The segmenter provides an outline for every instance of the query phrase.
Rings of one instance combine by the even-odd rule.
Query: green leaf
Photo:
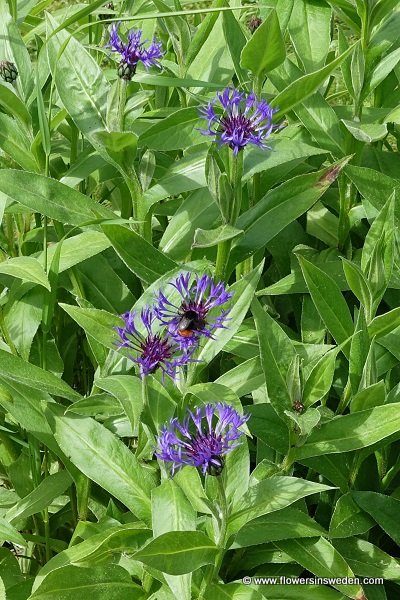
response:
[[[229,314],[230,322],[230,326],[224,329],[220,329],[215,333],[215,337],[206,341],[197,358],[207,363],[211,361],[232,337],[236,332],[247,313],[261,274],[263,263],[260,265],[229,288],[229,292],[233,294],[232,301],[232,307]],[[202,369],[204,365],[200,365],[196,368]]]
[[[82,397],[64,381],[51,373],[31,364],[20,358],[0,349],[0,377],[4,379],[21,383],[35,389],[46,392],[52,395],[68,399],[72,401],[80,399]]]
[[[322,538],[317,539],[288,540],[275,542],[279,549],[287,554],[306,569],[318,577],[342,578],[343,577],[354,577],[353,572],[345,560],[339,553],[326,539]],[[356,584],[335,583],[331,582],[333,586],[351,598],[361,597],[362,591],[361,587]]]
[[[5,518],[12,523],[16,522],[20,519],[22,519],[40,512],[50,505],[52,501],[59,497],[71,485],[72,481],[70,474],[64,470],[48,476],[29,494],[20,500],[6,513]]]
[[[91,198],[76,191],[56,180],[41,175],[19,170],[2,169],[0,173],[0,190],[10,198],[28,208],[33,212],[41,213],[52,219],[74,225],[78,225],[101,218],[108,219],[114,219],[115,215],[112,211],[99,204]]]
[[[231,268],[248,257],[264,246],[289,224],[294,221],[314,205],[334,181],[349,158],[316,172],[295,177],[270,190],[256,205],[241,215],[237,220],[236,227],[245,231],[244,235],[237,241],[233,245],[229,264]],[[296,202],[292,201],[296,196]]]
[[[307,73],[314,71],[323,67],[329,50],[331,31],[330,32],[332,12],[331,7],[325,2],[311,3],[303,0],[294,3],[289,26],[290,36],[298,57]]]
[[[150,491],[154,484],[148,470],[141,466],[133,454],[122,441],[115,436],[102,425],[91,418],[85,418],[70,414],[64,414],[62,409],[53,405],[48,405],[48,418],[56,439],[62,449],[79,470],[124,503],[139,519],[149,522],[151,517],[150,502]]]
[[[387,136],[388,132],[386,123],[381,123],[363,124],[356,121],[352,121],[341,119],[342,122],[355,139],[364,143],[370,143],[375,142],[381,140]]]
[[[305,513],[299,510],[291,508],[286,508],[260,517],[249,522],[239,530],[232,548],[247,547],[268,542],[293,538],[297,538],[314,537],[327,534],[323,527]]]
[[[0,538],[6,541],[24,546],[26,543],[25,539],[9,521],[9,519],[2,516],[0,518]]]
[[[12,258],[4,262],[0,263],[0,273],[8,275],[43,286],[50,291],[50,285],[44,269],[38,260],[29,256],[22,256],[18,257]]]
[[[350,566],[358,575],[368,577],[383,577],[389,580],[400,581],[400,561],[386,553],[377,546],[365,540],[352,537],[345,539],[336,539],[332,542],[346,560]]]
[[[164,482],[152,491],[152,504],[153,526],[154,537],[157,537],[165,533],[173,531],[195,531],[196,527],[196,514],[190,503],[179,486],[172,479]],[[191,573],[175,576],[164,573],[164,576],[173,594],[183,600],[190,600],[191,596]]]
[[[177,268],[177,264],[160,251],[155,248],[135,232],[127,227],[118,225],[103,225],[104,232],[110,241],[117,253],[131,271],[146,283],[150,284],[169,271],[173,269]]]
[[[394,434],[398,434],[400,430],[400,416],[396,405],[389,404],[343,416],[337,416],[330,421],[321,425],[320,429],[314,430],[304,445],[296,450],[296,457],[300,460],[309,457],[332,453],[346,452],[370,446]]]
[[[144,194],[143,201],[146,207],[146,212],[156,203],[161,200],[175,196],[181,193],[206,187],[205,168],[205,160],[204,152],[193,155],[189,154],[176,162],[169,168],[167,173],[160,178],[158,182],[147,190]]]
[[[353,396],[350,407],[351,412],[355,412],[368,409],[385,404],[386,397],[385,384],[383,380],[380,381],[367,387],[366,387]],[[366,363],[365,367],[367,367]]]
[[[358,506],[370,515],[387,534],[398,544],[400,543],[400,530],[398,518],[398,513],[400,506],[400,500],[378,493],[370,491],[362,491],[360,492],[352,492],[352,497]]]
[[[76,543],[53,557],[44,565],[35,579],[33,587],[33,593],[37,590],[49,573],[57,574],[61,568],[74,563],[78,564],[92,562],[92,567],[96,565],[96,561],[106,558],[110,560],[117,554],[127,551],[131,552],[140,548],[147,540],[151,534],[151,530],[147,529],[139,522],[124,524],[119,524],[113,527],[106,527],[106,529],[94,534],[80,543]],[[100,568],[104,569],[104,563]]]
[[[205,600],[264,600],[265,596],[253,588],[244,584],[232,583],[226,584],[214,584],[208,587],[207,588],[204,596]]]
[[[337,284],[332,278],[319,268],[299,254],[297,256],[312,299],[319,314],[330,332],[338,344],[343,344],[347,339],[351,337],[354,331],[354,327],[349,308]],[[349,346],[343,346],[343,352],[348,356],[349,350]]]
[[[327,78],[347,57],[354,50],[354,45],[324,67],[312,73],[303,76],[289,84],[287,88],[281,92],[272,100],[271,105],[279,109],[275,118],[278,119],[302,102],[312,94],[317,91]]]
[[[305,99],[294,108],[294,112],[320,147],[329,150],[335,158],[342,157],[345,153],[344,137],[340,121],[332,107],[319,92],[315,92],[311,97]],[[282,92],[294,81],[298,80],[303,77],[303,72],[293,63],[287,60],[284,64],[279,67],[269,74],[270,79],[278,91]]]
[[[34,172],[40,170],[33,154],[29,149],[30,145],[30,140],[17,121],[5,114],[0,113],[0,148],[25,170]]]
[[[118,399],[121,407],[127,416],[132,426],[132,430],[138,427],[140,415],[142,410],[142,385],[140,379],[127,375],[113,375],[105,378],[96,379],[95,385],[111,394]]]
[[[276,413],[270,403],[264,403],[247,406],[246,410],[251,416],[248,422],[248,426],[251,434],[255,436],[270,447],[278,451],[279,453],[284,454],[288,451],[289,445],[289,431],[287,425]]]
[[[322,403],[331,388],[334,375],[337,355],[341,348],[337,347],[324,354],[315,365],[307,378],[304,385],[302,401],[305,407],[311,406],[320,400]]]
[[[376,316],[368,325],[368,333],[371,339],[374,337],[378,338],[382,337],[391,332],[399,326],[400,326],[400,307],[398,307],[381,315]]]
[[[230,370],[220,376],[215,382],[227,386],[240,397],[250,393],[260,387],[265,382],[265,376],[262,369],[259,357],[257,356],[242,363]]]
[[[240,66],[248,69],[257,77],[262,77],[267,72],[272,70],[279,65],[285,60],[286,54],[285,45],[280,28],[279,20],[276,11],[272,10],[262,24],[256,30],[241,52]]]
[[[370,529],[374,526],[374,521],[363,511],[358,507],[353,498],[351,492],[340,497],[336,504],[329,527],[329,534],[331,538],[346,538],[367,532]]]
[[[197,106],[178,110],[171,115],[163,119],[148,129],[140,136],[139,141],[140,145],[155,150],[167,151],[181,149],[193,146],[205,142],[204,136],[198,130],[200,123],[200,118]]]
[[[281,418],[286,419],[285,411],[292,409],[293,399],[288,388],[288,382],[287,377],[289,369],[296,355],[296,352],[292,342],[277,322],[264,311],[258,301],[254,298],[252,306],[252,310],[256,326],[259,343],[259,348],[261,364],[264,372],[268,395],[270,402],[274,409]]]
[[[247,41],[242,29],[233,12],[226,11],[222,13],[224,36],[229,49],[230,54],[235,70],[235,72],[241,84],[245,83],[247,79],[247,71],[240,66],[240,59],[241,53]]]
[[[332,488],[328,486],[293,477],[281,476],[274,476],[251,487],[237,504],[235,512],[231,516],[229,520],[229,531],[235,532],[242,528],[246,523],[258,517],[284,508],[304,497],[327,490]]]
[[[173,575],[180,575],[194,571],[200,567],[207,564],[213,563],[218,550],[214,543],[203,532],[191,531],[175,531],[165,533],[154,539],[142,549],[133,555],[134,559],[142,562],[165,573]]]
[[[214,90],[220,90],[221,88],[220,84],[209,81],[203,81],[198,79],[186,78],[188,77],[183,78],[147,73],[135,73],[135,81],[146,85],[166,87],[185,88],[189,88],[193,87],[198,88],[204,88]]]
[[[364,307],[367,314],[369,315],[370,313],[372,301],[372,295],[368,281],[360,267],[356,264],[342,257],[343,265],[343,269],[348,283],[351,290],[355,295]]]
[[[116,351],[118,338],[114,327],[120,327],[124,324],[121,318],[105,311],[92,308],[85,308],[59,303],[59,306],[66,312],[84,329],[86,333],[107,348]]]
[[[55,34],[59,24],[48,12],[46,18],[48,33],[47,49],[49,63],[58,93],[65,108],[80,130],[90,138],[91,134],[97,131],[107,130],[106,119],[107,97],[110,87],[102,71],[96,61],[76,39],[65,30],[60,30]]]
[[[1,82],[0,85],[0,105],[9,113],[13,116],[20,120],[24,125],[30,125],[31,117],[25,105],[17,95],[12,87],[8,87],[5,83]]]
[[[171,258],[175,260],[184,260],[191,250],[191,248],[196,228],[209,229],[216,225],[220,213],[215,201],[207,189],[201,189],[193,192],[186,197],[170,221],[164,232],[159,244],[159,249],[161,250]]]
[[[34,593],[29,597],[34,600],[74,600],[81,595],[90,595],[97,600],[124,600],[128,597],[132,600],[144,600],[145,596],[144,590],[132,581],[131,576],[124,567],[114,564],[107,564],[99,566],[90,566],[90,568],[78,567],[73,565],[60,568],[48,575]]]
[[[233,239],[241,235],[243,231],[232,226],[228,224],[224,224],[217,228],[212,230],[196,229],[192,246],[192,248],[200,247],[198,248],[210,247],[214,246],[225,240]]]

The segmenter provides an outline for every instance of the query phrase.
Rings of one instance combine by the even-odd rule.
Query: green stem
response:
[[[239,152],[235,157],[231,151],[229,155],[230,157],[230,180],[233,191],[233,201],[230,212],[229,223],[234,226],[240,213],[242,202],[242,184],[243,162],[243,152]],[[227,277],[226,269],[228,264],[232,242],[231,240],[224,240],[218,244],[217,251],[216,266],[215,275],[217,280],[223,280]]]
[[[215,272],[215,276],[217,281],[225,279],[226,273],[226,269],[230,253],[231,247],[231,240],[226,240],[219,243],[217,249],[217,254]]]
[[[203,581],[199,595],[202,599],[209,586],[218,574],[222,563],[225,552],[228,522],[228,508],[226,495],[224,486],[221,475],[216,477],[218,487],[219,503],[219,508],[220,512],[219,517],[220,522],[219,525],[219,530],[217,543],[218,551],[216,556],[214,565],[209,569]]]
[[[125,117],[125,109],[127,97],[127,81],[119,77],[118,82],[119,101],[118,108],[118,123],[119,131],[124,131]]]
[[[91,480],[82,474],[80,478],[76,481],[77,491],[77,507],[78,519],[81,521],[87,521],[88,513],[88,502],[90,493],[91,485]]]

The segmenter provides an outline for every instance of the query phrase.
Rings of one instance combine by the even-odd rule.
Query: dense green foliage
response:
[[[398,237],[400,181],[400,8],[397,0],[263,0],[255,5],[216,0],[206,6],[183,0],[126,0],[104,7],[104,0],[54,3],[49,0],[0,0],[0,440],[0,559],[0,597],[9,600],[75,600],[88,593],[97,600],[240,600],[394,600],[399,597],[400,415],[400,270]],[[156,368],[142,379],[128,349],[118,349],[116,328],[124,323],[119,315],[149,305],[181,272],[222,278],[231,293],[229,320],[196,350],[195,359],[175,381]],[[168,420],[200,405],[222,402],[249,416],[240,445],[227,455],[217,477],[185,465],[173,478],[155,453],[159,431]],[[234,157],[232,150],[203,135],[199,110],[228,86],[262,97],[275,108],[274,129],[263,148],[249,144]],[[118,56],[107,47],[111,23],[121,21],[121,31],[140,27],[147,41],[155,35],[165,49],[160,68],[129,70],[128,81],[118,78]],[[254,576],[360,578],[315,584],[248,582]],[[363,583],[362,577],[382,578],[374,583]]]

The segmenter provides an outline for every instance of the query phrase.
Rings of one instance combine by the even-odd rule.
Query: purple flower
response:
[[[146,330],[147,335],[143,335],[137,331],[135,320],[137,314],[133,311],[121,315],[125,323],[124,327],[115,327],[121,341],[117,343],[118,348],[129,348],[137,352],[137,357],[130,356],[131,360],[137,363],[140,368],[140,372],[142,377],[155,372],[159,367],[165,373],[175,378],[177,368],[191,362],[190,352],[184,351],[179,346],[173,339],[168,336],[153,333],[152,327],[155,317],[153,309],[146,307],[141,310],[140,319]]]
[[[208,136],[214,137],[218,144],[228,144],[235,155],[248,144],[253,144],[263,148],[270,148],[264,143],[276,126],[272,124],[272,118],[277,109],[273,109],[265,100],[257,98],[254,93],[247,94],[240,92],[236,89],[227,88],[221,93],[217,94],[216,98],[200,111],[202,116],[209,122],[206,130],[200,129],[201,133]],[[222,107],[222,111],[216,111],[216,103]]]
[[[130,80],[135,73],[138,63],[142,62],[146,69],[152,66],[161,67],[158,60],[162,58],[164,54],[162,50],[162,44],[154,38],[148,49],[143,48],[145,42],[141,42],[142,30],[130,30],[127,35],[127,42],[123,41],[119,33],[120,23],[112,25],[111,29],[109,45],[105,46],[110,48],[121,55],[121,60],[118,71],[119,76],[124,79]]]
[[[168,326],[169,335],[184,349],[195,348],[198,344],[200,337],[213,338],[213,330],[225,327],[224,322],[227,318],[230,309],[222,309],[218,315],[210,317],[209,312],[214,308],[221,306],[230,300],[232,294],[227,291],[223,282],[215,283],[213,279],[207,275],[196,277],[190,285],[191,273],[179,275],[175,281],[170,283],[179,293],[182,298],[180,305],[176,305],[169,301],[163,293],[159,292],[155,309],[155,314],[162,324]]]
[[[172,475],[181,467],[188,465],[201,468],[203,474],[219,475],[223,469],[224,463],[223,456],[241,444],[236,442],[244,433],[238,429],[248,420],[249,415],[241,416],[232,406],[221,403],[204,405],[188,412],[187,416],[181,422],[176,418],[171,419],[168,425],[165,425],[157,439],[158,445],[156,456],[161,460],[172,463],[171,468]]]

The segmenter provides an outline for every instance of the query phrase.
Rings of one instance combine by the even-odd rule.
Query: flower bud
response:
[[[127,80],[125,81],[130,81],[134,75],[136,71],[136,65],[131,65],[125,61],[121,61],[118,67],[118,76],[122,79]]]
[[[18,76],[18,72],[16,67],[14,63],[10,62],[11,61],[3,60],[5,61],[0,61],[0,75],[3,79],[4,80],[9,83],[13,83],[17,78]]]
[[[252,34],[253,33],[254,33],[258,27],[262,24],[262,19],[259,17],[255,15],[253,15],[248,22],[248,27]]]

